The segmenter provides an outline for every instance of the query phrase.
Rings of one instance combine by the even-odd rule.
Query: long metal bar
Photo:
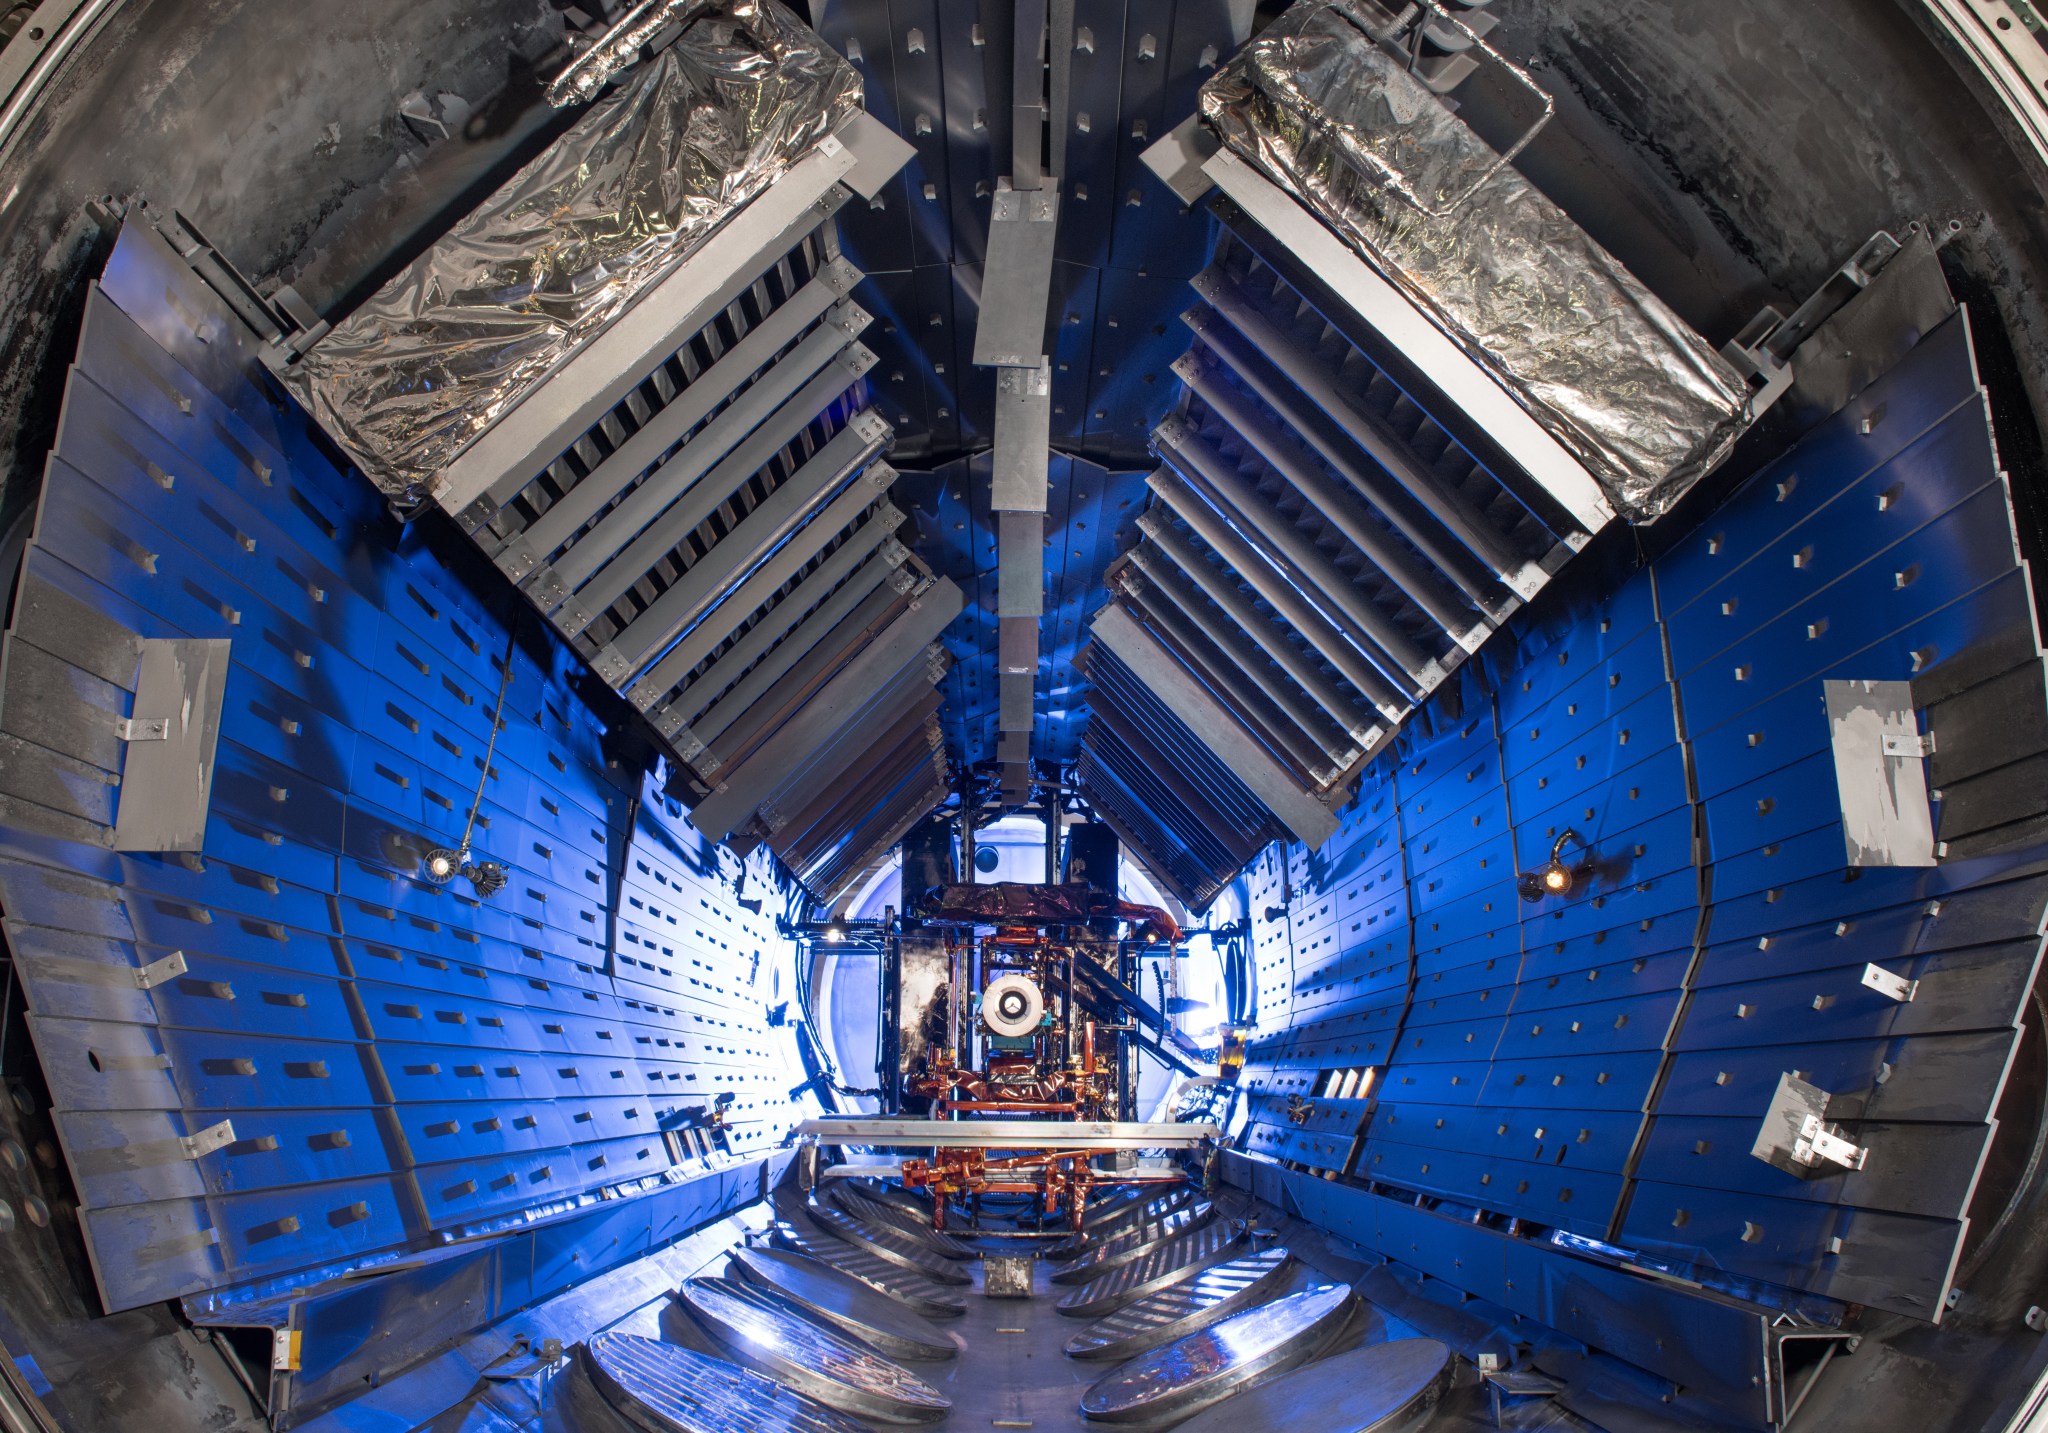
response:
[[[1419,501],[1507,585],[1527,599],[1548,579],[1539,566],[1518,555],[1469,500],[1443,483],[1375,416],[1360,409],[1332,378],[1330,370],[1302,348],[1298,340],[1264,315],[1226,275],[1213,267],[1191,280],[1191,287],[1370,457]],[[1215,325],[1198,329],[1206,339],[1216,332]],[[1228,335],[1216,335],[1226,345]]]
[[[1193,1148],[1222,1137],[1219,1125],[1202,1123],[1081,1122],[966,1119],[951,1121],[898,1118],[845,1117],[809,1120],[797,1125],[796,1134],[834,1144],[906,1146],[971,1146],[987,1148],[1105,1150],[1128,1148]]]
[[[553,614],[554,623],[567,635],[578,635],[706,520],[729,497],[771,461],[873,364],[874,354],[856,342],[824,368],[711,471],[656,518],[636,538],[585,582]]]
[[[1355,700],[1287,640],[1279,628],[1254,610],[1249,600],[1188,543],[1179,540],[1156,513],[1147,512],[1138,518],[1139,527],[1173,562],[1336,721],[1355,740],[1364,742],[1367,726]]]
[[[735,825],[744,826],[751,815],[768,822],[789,803],[803,800],[808,789],[829,784],[869,753],[876,742],[913,707],[929,714],[940,701],[934,687],[943,674],[946,660],[942,651],[928,649],[923,659],[914,659],[885,680],[856,713],[825,733],[811,753],[802,753],[812,738],[782,740],[795,753],[784,759],[784,751],[771,749],[764,762],[741,763],[733,769],[742,783],[755,793]],[[764,749],[783,737],[780,728],[763,745]]]
[[[1304,637],[1307,642],[1390,719],[1397,719],[1414,694],[1396,689],[1389,677],[1407,676],[1391,661],[1392,672],[1382,672],[1365,652],[1348,640],[1258,549],[1169,469],[1161,468],[1146,479],[1152,490],[1222,557],[1233,574],[1243,579]]]
[[[853,857],[836,856],[807,872],[807,880],[827,894],[828,901],[836,902],[860,875],[881,858],[882,854],[901,840],[910,827],[938,806],[948,794],[948,781],[943,777],[899,800],[892,816],[879,819],[849,838],[842,849],[857,852]],[[881,832],[864,846],[855,846],[868,831],[877,829]]]
[[[843,326],[827,323],[815,329],[787,355],[745,389],[689,442],[647,476],[646,480],[596,521],[595,526],[526,585],[543,604],[557,603],[590,579],[608,560],[725,459],[805,385],[855,341]],[[714,495],[720,499],[732,489],[725,489]]]
[[[1310,748],[1289,747],[1306,770],[1316,771],[1318,759],[1307,754],[1310,749],[1341,768],[1357,756],[1358,746],[1343,744],[1348,735],[1324,712],[1303,701],[1300,688],[1274,678],[1259,649],[1237,627],[1220,625],[1203,610],[1201,594],[1190,585],[1174,563],[1158,556],[1149,544],[1141,544],[1129,554],[1137,573],[1127,573],[1122,581],[1123,590],[1183,648],[1198,652],[1200,644],[1190,641],[1190,633],[1201,638],[1232,666],[1230,673],[1215,673],[1211,664],[1203,663],[1215,679],[1212,683],[1248,712],[1257,706],[1246,690],[1246,683],[1270,701],[1309,740]],[[1327,741],[1324,734],[1335,728],[1341,733],[1338,742]]]
[[[972,354],[975,365],[1036,369],[1044,356],[1046,315],[1060,196],[1051,186],[1027,190],[998,190],[992,197],[991,219],[984,266],[984,282]]]
[[[1402,669],[1415,691],[1427,691],[1443,678],[1438,663],[1358,591],[1346,574],[1290,521],[1257,494],[1218,451],[1195,435],[1179,419],[1168,419],[1155,433],[1159,453],[1193,490],[1264,550],[1266,557],[1307,593],[1325,599],[1339,616],[1357,626]]]
[[[1338,822],[1327,806],[1302,790],[1289,771],[1247,737],[1245,727],[1124,609],[1111,604],[1097,612],[1090,629],[1174,714],[1296,837],[1314,848],[1334,835]]]
[[[1353,489],[1335,480],[1276,433],[1252,404],[1206,365],[1183,358],[1181,371],[1191,375],[1190,386],[1253,452],[1337,528],[1344,537],[1449,634],[1469,648],[1491,633],[1483,583],[1466,584],[1480,591],[1468,603],[1454,573],[1444,579],[1423,566],[1382,527]],[[1368,474],[1346,472],[1353,483],[1370,479]],[[1373,497],[1378,484],[1358,489]]]
[[[1090,728],[1083,741],[1092,739],[1098,723],[1129,749],[1133,757],[1181,803],[1203,831],[1218,842],[1233,859],[1242,862],[1254,854],[1264,837],[1254,833],[1248,844],[1242,832],[1210,803],[1209,799],[1186,774],[1181,761],[1167,757],[1114,704],[1098,700],[1091,703]],[[1098,760],[1106,759],[1097,751]]]
[[[1311,466],[1300,461],[1245,397],[1234,389],[1195,351],[1175,361],[1174,371],[1267,462],[1299,489],[1337,498],[1328,512],[1333,522],[1452,633],[1471,626],[1471,617],[1436,593],[1424,572],[1326,479],[1319,483]],[[1320,441],[1315,415],[1284,390],[1260,381],[1256,363],[1232,369],[1306,441],[1483,613],[1502,607],[1492,579],[1459,546],[1444,542],[1431,521],[1418,521],[1405,502],[1337,445]]]
[[[1615,513],[1595,479],[1570,453],[1435,324],[1287,194],[1226,148],[1211,156],[1202,168],[1241,210],[1314,272],[1331,292],[1408,359],[1477,426],[1488,433],[1529,476],[1567,510],[1587,533],[1597,532]]]
[[[559,547],[718,406],[838,300],[862,275],[843,260],[836,260],[751,329],[554,504],[523,531],[512,535],[493,559],[516,582]],[[860,330],[844,329],[851,338]]]
[[[1011,170],[1013,187],[1020,190],[1038,190],[1044,179],[1043,142],[1047,0],[1016,0],[1012,58],[1012,147]]]
[[[830,500],[842,485],[880,452],[890,431],[873,412],[863,412],[826,442],[805,464],[778,486],[719,542],[612,639],[592,662],[597,673],[615,687],[694,621],[742,575]],[[877,464],[854,481],[875,497],[886,491],[897,475],[887,464]]]
[[[869,529],[849,540],[722,654],[700,677],[678,691],[660,711],[661,718],[673,714],[688,723],[737,683],[751,679],[771,662],[775,673],[762,679],[762,691],[811,644],[900,567],[908,552],[879,526],[868,541],[859,540]],[[783,648],[800,639],[810,620],[824,620],[803,648],[784,653]],[[877,561],[863,562],[879,546],[883,551]]]
[[[653,706],[750,615],[767,604],[777,591],[832,538],[859,518],[867,493],[850,488],[765,562],[628,690],[627,697],[643,711]],[[865,554],[884,542],[905,517],[898,509],[886,502],[877,505],[863,526],[819,568],[837,572],[826,585],[849,572]],[[845,547],[860,544],[859,555],[846,555]]]
[[[916,575],[903,567],[901,558],[877,557],[821,603],[776,648],[721,695],[707,685],[704,690],[714,693],[714,699],[690,725],[692,732],[705,744],[714,741],[744,712],[766,694],[831,631],[870,601],[886,607],[916,582]],[[875,597],[886,581],[888,596]]]
[[[707,776],[742,759],[781,721],[801,707],[859,647],[891,624],[907,607],[910,597],[888,583],[861,601],[804,654],[756,700],[744,704],[729,694],[707,712],[704,722],[724,728],[719,735],[700,740],[695,727],[660,725],[699,772]]]
[[[777,773],[774,788],[758,805],[763,812],[782,809],[787,802],[804,800],[811,789],[830,784],[871,757],[878,744],[913,710],[927,715],[938,709],[940,697],[934,686],[945,670],[942,656],[928,663],[910,662],[863,711],[829,735],[810,755],[788,761],[785,769]]]
[[[838,182],[854,167],[857,155],[834,137],[828,135],[769,188],[745,206],[622,316],[552,374],[547,381],[462,451],[444,472],[436,500],[473,532],[670,354],[743,291],[764,268],[837,210],[852,193]]]
[[[931,708],[920,702],[905,712],[877,745],[867,765],[854,769],[850,786],[845,779],[818,786],[802,807],[776,820],[768,844],[793,865],[800,865],[833,832],[821,830],[836,814],[848,825],[871,813],[873,806],[913,774],[920,760],[931,756],[931,743],[937,728],[931,714],[936,707],[937,693],[933,691]]]
[[[785,774],[800,765],[865,709],[896,675],[925,659],[925,649],[964,607],[963,593],[948,579],[940,578],[923,597],[864,648],[808,702],[734,770],[721,773],[720,785],[691,812],[693,821],[710,839],[724,839],[740,817],[779,787]]]

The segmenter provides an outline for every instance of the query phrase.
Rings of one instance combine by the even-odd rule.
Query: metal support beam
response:
[[[998,542],[997,551],[998,598],[996,611],[999,618],[1031,617],[1035,621],[1044,611],[1044,577],[1045,519],[1041,512],[1002,512],[997,513]]]
[[[1050,452],[1050,363],[1042,358],[1035,368],[1002,368],[997,375],[993,434],[991,508],[999,512],[1046,512]]]
[[[1036,190],[998,190],[992,197],[992,216],[984,266],[981,303],[971,360],[975,365],[1037,369],[1044,354],[1047,305],[1060,196],[1051,185]]]
[[[901,1147],[972,1146],[986,1148],[1103,1150],[1149,1148],[1191,1149],[1222,1137],[1219,1125],[1200,1123],[1079,1122],[973,1119],[950,1121],[856,1116],[810,1120],[798,1125],[795,1133],[830,1144]]]

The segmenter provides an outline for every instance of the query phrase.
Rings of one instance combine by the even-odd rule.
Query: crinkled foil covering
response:
[[[1748,421],[1748,390],[1736,371],[1570,218],[1508,165],[1484,179],[1498,154],[1372,40],[1342,3],[1301,0],[1226,63],[1203,87],[1200,112],[1228,146],[1304,203],[1429,314],[1594,476],[1620,512],[1640,523],[1655,519],[1725,455]]]
[[[862,104],[861,81],[849,65],[774,0],[745,0],[730,12],[700,19],[329,334],[295,366],[287,382],[317,421],[387,494],[431,494],[437,473],[455,456]]]

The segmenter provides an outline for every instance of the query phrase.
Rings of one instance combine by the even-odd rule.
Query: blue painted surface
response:
[[[2028,621],[2024,585],[1961,316],[1613,592],[1542,602],[1459,675],[1454,702],[1437,702],[1368,775],[1337,836],[1319,850],[1270,850],[1249,872],[1241,903],[1252,914],[1258,984],[1246,1148],[1412,1204],[1440,1202],[1619,1244],[1731,1287],[1744,1281],[1935,1317],[1948,1282],[2048,906],[2038,852],[1946,862],[1931,869],[1846,868],[1821,678],[1928,679]],[[1834,1094],[1845,1131],[1874,1150],[1868,1171],[1800,1181],[1749,1151],[1779,1075],[1793,1069]],[[1567,828],[1591,846],[1591,877],[1563,898],[1520,900],[1514,877],[1542,863]],[[1902,1006],[1861,984],[1866,962],[1927,980],[1925,1000]],[[1375,1069],[1372,1099],[1330,1099],[1331,1070]],[[1955,1177],[1917,1178],[1916,1163]]]
[[[34,589],[145,637],[216,636],[233,644],[204,848],[180,855],[113,854],[105,833],[120,804],[118,744],[44,733],[62,752],[15,743],[10,767],[75,773],[69,787],[37,789],[57,807],[12,800],[0,836],[0,893],[104,1296],[116,1308],[332,1264],[367,1261],[612,1197],[670,1187],[783,1137],[801,1077],[787,1030],[769,1030],[763,1009],[787,999],[791,952],[773,924],[783,902],[764,857],[743,868],[762,914],[737,904],[741,862],[698,836],[652,775],[627,764],[579,662],[457,543],[393,524],[367,483],[339,466],[261,374],[224,360],[211,296],[148,235],[130,227],[93,299],[26,568]],[[17,676],[38,663],[117,714],[133,700],[115,681],[77,668],[61,622],[29,641],[19,611],[7,658]],[[476,853],[504,863],[511,879],[492,899],[420,878],[427,850],[457,845],[480,779]],[[236,1143],[193,1162],[176,1139],[231,1118]],[[732,1128],[718,1149],[688,1133],[728,1091]],[[176,951],[187,972],[145,992],[132,972]],[[582,1277],[567,1248],[536,1288]],[[496,747],[490,728],[508,661]]]

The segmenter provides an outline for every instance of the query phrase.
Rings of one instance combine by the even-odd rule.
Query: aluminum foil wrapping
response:
[[[1736,371],[1568,216],[1530,184],[1374,41],[1341,0],[1301,0],[1210,77],[1200,96],[1200,113],[1230,148],[1302,202],[1429,314],[1591,473],[1620,512],[1639,523],[1656,518],[1724,457],[1748,421],[1748,389]]]
[[[862,104],[857,72],[774,0],[744,0],[726,12],[700,18],[533,161],[322,339],[285,380],[313,416],[386,493],[430,495],[438,472],[463,449]]]

